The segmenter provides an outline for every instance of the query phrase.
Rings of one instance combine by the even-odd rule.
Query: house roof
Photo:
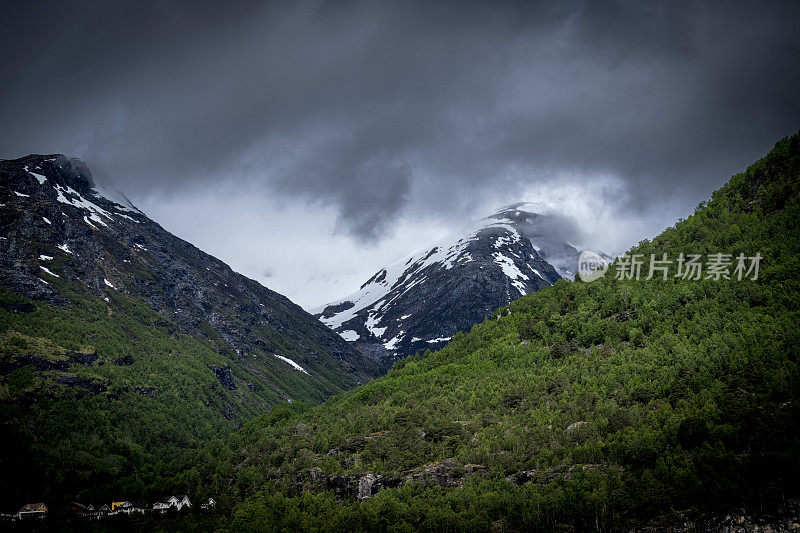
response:
[[[77,508],[81,510],[87,510],[89,507],[89,505],[86,505],[79,502],[74,501],[69,503],[64,507],[69,508]]]
[[[29,503],[20,508],[19,512],[23,512],[42,511],[47,512],[47,506],[41,502],[35,503]]]

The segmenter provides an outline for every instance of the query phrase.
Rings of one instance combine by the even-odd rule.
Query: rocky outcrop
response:
[[[68,361],[60,360],[52,360],[37,356],[27,355],[17,355],[6,358],[0,362],[0,375],[6,375],[24,366],[29,365],[38,371],[44,372],[53,371],[65,371],[69,370],[70,365]]]
[[[369,473],[358,480],[358,492],[357,496],[359,500],[365,500],[378,492],[379,488],[376,482],[379,480],[377,474]]]
[[[333,490],[340,498],[355,497],[362,501],[375,495],[381,490],[387,488],[398,488],[411,482],[429,486],[448,488],[462,487],[470,476],[486,476],[489,471],[489,466],[473,464],[461,464],[453,458],[449,458],[412,469],[388,473],[366,472],[359,474],[342,474],[325,477],[323,469],[317,467],[306,470],[297,475],[296,482],[299,488],[309,486],[324,490]],[[519,485],[531,483],[542,484],[549,484],[559,479],[568,480],[578,472],[601,470],[620,474],[624,471],[619,465],[594,464],[572,464],[537,470],[522,470],[505,478],[507,482]],[[339,450],[331,450],[328,455],[339,455]]]
[[[409,482],[419,483],[424,485],[446,487],[450,488],[462,486],[471,475],[485,475],[488,471],[488,467],[481,465],[460,465],[452,458],[417,468],[403,471],[383,474],[372,472],[368,472],[358,475],[333,475],[326,478],[322,469],[318,468],[309,469],[297,477],[297,483],[301,485],[307,483],[325,490],[332,490],[340,497],[356,497],[362,501],[373,496],[385,488],[398,488]]]
[[[569,425],[565,430],[566,433],[571,435],[576,434],[580,431],[582,427],[583,427],[588,423],[585,421],[579,421]]]
[[[62,376],[57,378],[57,383],[70,387],[80,387],[85,389],[92,393],[97,394],[102,393],[107,391],[108,382],[104,380],[93,379],[73,376]]]
[[[224,389],[229,391],[238,389],[232,373],[230,366],[226,365],[224,367],[214,366],[208,366],[212,371]]]
[[[100,357],[96,354],[90,353],[70,353],[69,356],[69,360],[73,363],[88,366],[92,365]]]
[[[623,472],[623,468],[617,465],[595,464],[575,464],[571,465],[561,465],[549,468],[533,470],[522,470],[506,477],[506,481],[519,485],[531,483],[538,484],[548,484],[558,479],[569,480],[577,472],[602,470],[619,474]]]

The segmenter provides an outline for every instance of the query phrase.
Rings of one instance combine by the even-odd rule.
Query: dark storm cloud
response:
[[[256,194],[286,196],[338,207],[342,228],[363,239],[376,238],[400,213],[439,209],[446,216],[461,215],[459,208],[500,189],[521,192],[531,184],[562,179],[592,180],[601,175],[619,178],[626,187],[615,208],[642,208],[655,198],[704,195],[730,174],[768,149],[775,140],[800,128],[800,39],[795,27],[800,17],[798,2],[731,3],[549,2],[532,3],[470,2],[165,2],[118,4],[110,2],[28,3],[7,10],[0,61],[4,79],[0,88],[0,156],[14,157],[33,152],[66,152],[86,158],[99,180],[111,177],[126,191],[176,192],[218,184],[255,187]]]

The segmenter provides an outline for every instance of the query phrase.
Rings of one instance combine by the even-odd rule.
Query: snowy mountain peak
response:
[[[33,154],[19,160],[26,163],[25,167],[29,173],[41,175],[40,181],[45,176],[54,183],[51,184],[71,188],[84,194],[96,186],[90,169],[82,160],[65,156],[61,154],[41,155]]]
[[[353,294],[312,311],[321,321],[368,354],[380,359],[401,356],[445,343],[457,332],[466,330],[512,300],[551,285],[563,277],[572,279],[580,250],[563,237],[568,232],[563,218],[553,215],[544,215],[528,210],[539,206],[528,203],[518,203],[503,208],[496,213],[476,223],[463,234],[452,236],[399,260],[377,272]]]

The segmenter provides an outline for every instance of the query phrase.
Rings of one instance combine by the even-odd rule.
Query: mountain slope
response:
[[[646,257],[698,253],[707,259],[717,253],[764,257],[758,277],[685,279],[672,263],[665,279],[615,279],[619,261],[600,279],[591,283],[562,282],[514,301],[501,316],[488,319],[432,355],[403,359],[386,375],[302,414],[287,410],[253,421],[233,437],[227,462],[199,455],[177,483],[199,476],[222,476],[220,484],[195,490],[215,492],[231,514],[218,525],[223,531],[308,529],[319,528],[326,531],[398,529],[497,531],[564,530],[615,530],[650,523],[713,531],[731,524],[724,514],[741,507],[761,515],[775,511],[786,498],[797,498],[800,469],[800,364],[798,358],[800,306],[800,133],[779,142],[767,156],[733,178],[687,219],[628,252]]]
[[[178,458],[179,450],[223,434],[237,424],[287,401],[300,400],[313,403],[376,376],[381,369],[288,299],[231,270],[227,265],[165,231],[122,197],[98,190],[82,162],[59,155],[35,156],[0,163],[0,391],[4,426],[11,436],[0,458],[4,478],[11,484],[14,468],[29,469],[28,479],[61,479],[70,485],[83,478],[83,488],[101,489],[104,483],[160,458]],[[29,464],[18,464],[12,443],[31,455]],[[72,418],[69,412],[80,413],[85,419]]]
[[[140,212],[123,198],[115,202],[96,190],[89,171],[78,161],[59,156],[31,156],[22,159],[0,163],[3,180],[1,215],[4,235],[0,236],[0,284],[20,294],[59,305],[64,302],[56,288],[60,280],[80,281],[95,296],[105,298],[114,291],[145,300],[153,310],[173,320],[182,331],[216,343],[218,350],[227,352],[251,379],[258,380],[256,370],[265,374],[261,379],[270,379],[263,358],[277,353],[308,367],[309,373],[297,372],[294,377],[311,383],[316,391],[299,398],[318,400],[331,393],[369,378],[376,368],[319,325],[288,299],[231,270],[227,265],[167,232]],[[293,391],[276,383],[272,387],[276,394],[290,396]]]
[[[526,211],[527,204],[514,204],[480,222],[463,236],[446,239],[430,247],[398,261],[376,273],[354,294],[313,310],[320,320],[364,352],[376,358],[388,361],[442,345],[460,331],[467,331],[498,308],[519,297],[550,286],[562,277],[573,277],[579,253],[576,247],[557,235],[556,221],[551,217]]]

